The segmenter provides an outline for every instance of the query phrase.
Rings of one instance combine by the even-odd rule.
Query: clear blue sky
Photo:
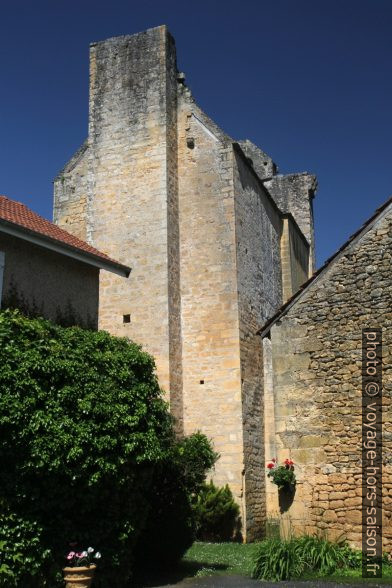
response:
[[[337,249],[392,192],[391,140],[392,116],[392,0],[199,0],[195,2],[168,0],[49,0],[3,0],[0,12],[0,193],[21,201],[49,219],[52,213],[52,180],[87,135],[88,43],[112,36],[132,33],[166,23],[176,39],[179,64],[197,101],[214,120],[235,139],[249,138],[273,157],[281,172],[310,171],[319,177],[319,189],[315,203],[317,265]]]

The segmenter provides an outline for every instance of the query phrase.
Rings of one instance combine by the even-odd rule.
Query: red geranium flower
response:
[[[268,463],[267,466],[268,469],[270,469],[274,468],[274,463]]]

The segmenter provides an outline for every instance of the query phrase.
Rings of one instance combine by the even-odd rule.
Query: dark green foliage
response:
[[[41,545],[42,529],[37,522],[22,518],[9,510],[5,502],[2,502],[0,509],[0,535],[2,539],[0,542],[0,550],[1,554],[0,561],[5,561],[6,570],[3,578],[0,573],[0,586],[8,586],[29,585],[29,576],[33,576],[38,581],[45,582],[41,573],[41,566],[44,561],[48,566],[50,561],[50,553],[49,549],[43,550]]]
[[[227,484],[225,487],[218,488],[211,482],[203,485],[193,502],[193,509],[196,520],[197,539],[201,541],[209,541],[214,542],[229,541],[238,538],[239,528],[239,507],[235,502],[231,491]]]
[[[91,545],[103,553],[99,574],[105,586],[125,586],[132,569],[132,553],[148,512],[148,497],[152,482],[156,483],[156,468],[166,462],[174,444],[171,418],[162,399],[154,370],[154,360],[138,346],[125,339],[115,338],[104,332],[87,331],[77,328],[64,329],[42,319],[27,319],[17,311],[0,311],[0,541],[4,541],[1,564],[11,566],[16,553],[21,553],[22,561],[16,567],[20,586],[57,586],[54,570],[61,570],[69,542],[76,541],[85,546]],[[29,581],[23,580],[25,572],[30,575]]]
[[[350,567],[354,568],[361,566],[361,552],[351,549],[345,542],[333,542],[314,536],[305,536],[298,539],[309,566],[314,571],[318,571],[323,575],[328,575],[334,572],[337,568]]]
[[[4,541],[0,541],[0,587],[5,588],[18,587],[18,573],[16,568],[19,566],[22,561],[21,555],[15,551],[15,545],[11,545]],[[6,559],[9,563],[4,563]]]
[[[256,558],[252,576],[257,579],[277,581],[295,579],[300,577],[307,573],[318,572],[322,575],[328,576],[339,569],[348,568],[358,568],[361,564],[361,553],[351,548],[343,542],[333,542],[314,536],[303,536],[285,541],[278,539],[269,539],[261,542]]]
[[[205,479],[207,471],[212,468],[218,457],[207,438],[198,432],[189,437],[181,440],[173,446],[167,457],[155,470],[154,480],[149,493],[149,500],[151,504],[150,516],[137,548],[137,563],[141,568],[154,562],[155,567],[169,567],[179,560],[195,539],[195,519],[191,504],[193,498],[200,490]]]

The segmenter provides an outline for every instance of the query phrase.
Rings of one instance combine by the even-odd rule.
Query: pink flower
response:
[[[70,560],[74,558],[75,556],[75,552],[71,551],[67,556],[67,560]]]

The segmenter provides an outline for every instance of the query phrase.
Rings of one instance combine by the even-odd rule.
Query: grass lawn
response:
[[[250,577],[252,572],[254,559],[258,548],[258,544],[220,543],[206,543],[196,542],[187,552],[177,568],[166,573],[159,573],[158,575],[162,583],[173,583],[186,578],[224,575],[241,575]],[[321,577],[313,574],[299,579],[302,580],[319,580],[340,583],[386,584],[392,586],[392,566],[384,567],[382,579],[366,579],[361,577],[361,570],[347,570],[325,577]],[[156,585],[157,574],[150,571],[149,577],[144,577],[141,585],[144,587]]]
[[[197,567],[196,576],[237,574],[239,575],[250,576],[252,571],[254,558],[258,547],[257,543],[250,544],[228,543],[207,543],[195,542],[185,555],[181,563],[187,566],[193,566]]]
[[[200,543],[196,542],[188,551],[182,561],[182,565],[194,565],[194,576],[224,575],[233,574],[251,576],[255,557],[258,547],[257,543],[249,544],[227,543],[216,544],[210,543]],[[392,585],[392,566],[385,566],[383,570],[383,579],[374,579],[362,578],[362,574],[361,569],[355,570],[351,569],[337,572],[338,573],[322,578],[314,574],[300,579],[315,579],[340,583],[388,584]]]

